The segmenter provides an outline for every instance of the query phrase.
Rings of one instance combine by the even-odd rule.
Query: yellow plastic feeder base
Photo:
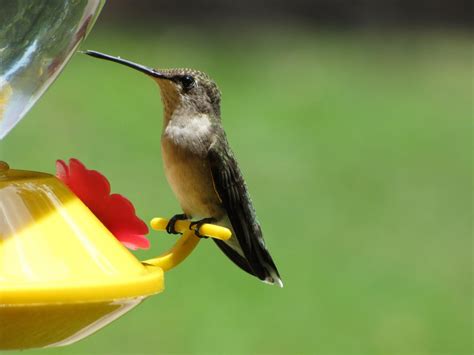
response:
[[[88,302],[27,305],[0,305],[0,346],[2,350],[51,347],[71,344],[93,333],[108,324],[140,303],[145,297],[139,297],[120,301]]]
[[[164,271],[171,269],[185,259],[200,241],[189,228],[189,221],[179,221],[176,225],[177,230],[184,234],[170,250],[159,257],[141,262],[118,241],[89,210],[62,182],[52,175],[27,171],[11,170],[7,164],[0,162],[0,350],[34,348],[67,345],[82,339],[108,324],[133,308],[149,296],[164,291]],[[217,226],[203,225],[200,233],[225,240],[230,237],[230,230]],[[152,228],[160,230],[165,228],[167,220],[157,218],[152,221]]]

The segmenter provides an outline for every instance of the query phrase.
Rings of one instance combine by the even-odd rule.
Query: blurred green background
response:
[[[71,347],[31,351],[40,354],[154,354],[158,353],[241,354],[472,354],[472,35],[466,30],[385,30],[379,31],[265,27],[251,28],[243,32],[202,30],[179,26],[156,29],[101,24],[100,20],[82,48],[99,50],[155,67],[194,67],[210,73],[223,91],[222,114],[227,134],[245,176],[270,249],[285,281],[284,289],[268,286],[236,269],[210,241],[204,241],[186,262],[166,275],[166,292],[151,298],[103,330]],[[179,207],[165,179],[160,158],[161,104],[157,85],[139,72],[77,54],[57,81],[20,124],[0,143],[0,155],[15,168],[54,172],[54,160],[75,157],[109,177],[114,192],[120,192],[131,199],[144,220],[179,213]],[[135,254],[140,258],[155,256],[172,244],[176,237],[151,232],[152,249]]]

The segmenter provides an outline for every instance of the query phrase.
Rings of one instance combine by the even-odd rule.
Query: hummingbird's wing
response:
[[[218,240],[214,240],[224,253],[236,264],[244,270],[264,281],[283,286],[277,269],[265,245],[261,229],[256,216],[246,185],[235,158],[227,143],[216,141],[207,152],[215,189],[224,207],[241,250],[238,250],[236,243],[228,243]]]

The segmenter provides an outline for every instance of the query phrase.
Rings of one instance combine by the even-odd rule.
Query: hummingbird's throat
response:
[[[163,127],[166,127],[173,114],[178,108],[180,104],[181,99],[175,84],[167,80],[155,79],[160,88],[161,94],[161,99],[163,106],[164,113],[163,122]]]

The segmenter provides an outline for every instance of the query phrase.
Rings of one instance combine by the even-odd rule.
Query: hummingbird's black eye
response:
[[[187,75],[180,77],[180,81],[184,90],[188,90],[192,88],[195,84],[195,81],[193,77],[188,75]]]

